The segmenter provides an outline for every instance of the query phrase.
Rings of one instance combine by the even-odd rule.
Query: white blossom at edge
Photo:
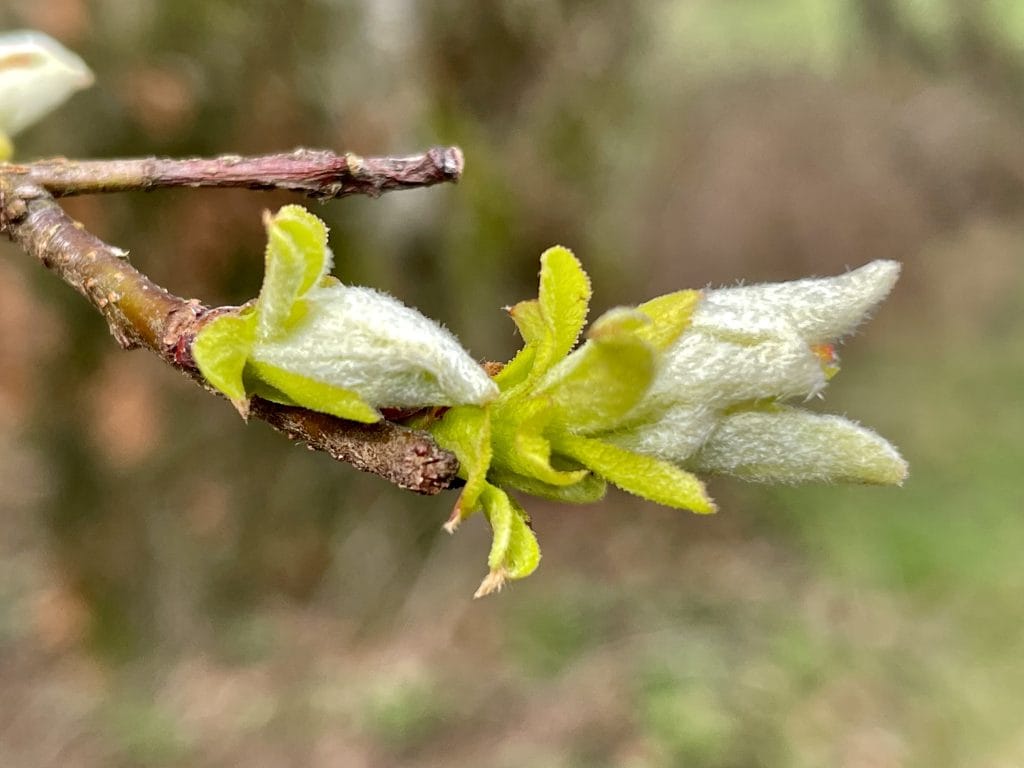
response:
[[[81,58],[47,35],[33,31],[20,31],[0,34],[0,132],[9,136],[16,134],[64,102],[71,94],[92,84],[94,79],[91,71]]]

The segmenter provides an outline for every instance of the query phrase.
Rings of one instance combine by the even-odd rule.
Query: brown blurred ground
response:
[[[302,145],[397,154],[444,142],[464,147],[468,172],[459,186],[317,207],[330,224],[340,278],[383,288],[447,323],[479,357],[502,359],[517,342],[500,308],[533,293],[539,252],[557,241],[576,249],[595,279],[595,312],[678,287],[828,274],[883,256],[906,264],[896,295],[843,351],[844,369],[823,406],[862,419],[901,446],[913,470],[905,489],[765,488],[714,481],[721,514],[697,520],[616,494],[596,507],[570,508],[530,501],[545,557],[538,573],[494,600],[470,601],[488,544],[481,519],[449,538],[438,533],[453,500],[413,498],[250,425],[143,353],[122,354],[83,301],[6,244],[0,252],[0,766],[846,766],[1002,767],[1024,764],[1024,493],[1021,482],[1024,366],[1024,9],[1006,1],[788,0],[480,3],[340,2],[7,2],[0,10],[0,26],[43,28],[80,52],[96,70],[99,83],[19,141],[21,157],[260,152]],[[247,300],[261,282],[261,211],[290,199],[249,193],[184,191],[67,201],[70,210],[171,290],[215,302]]]

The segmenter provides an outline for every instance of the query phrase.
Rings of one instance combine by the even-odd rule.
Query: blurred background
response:
[[[311,0],[300,2],[3,0],[0,28],[41,28],[81,54],[97,72],[98,84],[19,139],[19,158],[260,153],[306,146],[395,155],[449,142],[464,148],[468,168],[460,185],[316,206],[330,225],[340,278],[382,288],[448,324],[478,358],[506,359],[518,345],[502,306],[535,295],[539,252],[555,242],[573,247],[595,279],[595,312],[683,287],[833,274],[876,258],[901,259],[905,271],[894,295],[842,351],[844,367],[819,407],[858,418],[899,445],[912,466],[905,488],[763,487],[713,479],[720,514],[701,519],[612,492],[602,504],[578,508],[528,500],[545,556],[539,572],[493,599],[470,599],[484,570],[489,533],[479,517],[451,537],[440,532],[455,497],[420,498],[297,447],[209,396],[145,352],[121,353],[99,316],[77,295],[6,242],[0,249],[0,761],[9,767],[176,766],[680,766],[1007,767],[1024,765],[1024,399],[1024,5],[1017,0],[509,0],[505,3]],[[68,209],[171,291],[215,304],[253,297],[262,279],[262,212],[293,197],[234,191],[170,191],[67,200]]]

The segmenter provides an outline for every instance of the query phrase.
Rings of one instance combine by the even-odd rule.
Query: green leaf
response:
[[[244,310],[238,314],[225,314],[215,318],[206,324],[197,335],[191,346],[191,353],[201,374],[208,383],[226,396],[238,407],[248,400],[243,380],[243,373],[247,359],[255,340],[257,317],[252,310]]]
[[[668,506],[703,513],[715,512],[715,506],[708,496],[702,482],[694,475],[670,463],[648,456],[636,453],[599,440],[571,435],[565,435],[554,441],[554,449],[572,457],[624,490],[646,499]]]
[[[509,314],[515,323],[524,341],[524,346],[494,378],[501,391],[508,391],[526,380],[534,366],[538,345],[548,332],[538,300],[525,300],[508,309]]]
[[[620,421],[644,396],[655,374],[655,349],[639,335],[652,324],[646,315],[627,309],[616,309],[605,314],[590,328],[588,341],[561,364],[553,369],[538,386],[538,392],[550,395],[556,406],[556,421],[562,426],[574,432],[591,432],[612,427]]]
[[[530,380],[534,381],[570,352],[575,345],[583,328],[587,315],[591,290],[590,280],[572,252],[562,246],[555,246],[542,253],[539,294],[539,307],[547,330],[537,341],[536,359],[530,374]]]
[[[327,243],[327,228],[321,220],[301,206],[289,205],[280,209],[277,214],[265,220],[268,242],[265,255],[265,276],[257,306],[259,315],[259,333],[261,338],[271,338],[293,327],[301,316],[295,311],[297,300],[311,289],[331,268],[331,255]]]
[[[442,418],[429,428],[438,444],[454,453],[460,462],[459,476],[467,481],[458,501],[459,516],[465,518],[478,507],[480,497],[487,485],[487,475],[492,459],[492,441],[490,411],[487,407],[465,405],[449,409]]]
[[[636,309],[649,317],[653,322],[638,332],[639,336],[651,344],[659,351],[663,351],[676,341],[689,324],[698,304],[702,297],[702,292],[694,290],[683,290],[657,297],[639,306]]]
[[[515,323],[523,339],[525,344],[535,344],[541,341],[548,332],[548,327],[538,299],[520,301],[507,310]]]
[[[564,471],[554,468],[551,463],[551,448],[549,440],[544,436],[544,431],[551,421],[554,414],[551,400],[547,398],[532,398],[524,400],[518,399],[505,403],[501,403],[492,409],[492,441],[495,447],[494,464],[516,473],[534,478],[542,482],[557,486],[571,485],[578,482],[587,474],[587,469]]]
[[[529,514],[513,499],[506,495],[513,512],[511,529],[508,546],[502,565],[505,569],[507,577],[511,579],[521,579],[533,573],[539,565],[541,555],[538,542],[530,524]]]
[[[501,391],[506,392],[523,383],[527,378],[534,364],[536,356],[536,346],[527,344],[492,378]]]
[[[567,248],[555,246],[542,253],[539,293],[539,299],[519,302],[508,310],[526,344],[495,378],[502,391],[509,391],[522,384],[527,389],[555,364],[566,356],[576,344],[586,319],[591,291],[590,281],[577,258]]]
[[[511,500],[505,492],[495,486],[487,484],[480,496],[484,511],[492,529],[492,543],[488,558],[488,565],[492,572],[499,569],[504,564],[511,540],[512,532],[512,522],[514,515]]]
[[[382,419],[381,414],[353,391],[314,380],[279,368],[268,364],[250,360],[246,367],[246,373],[268,384],[285,395],[292,402],[284,404],[295,404],[312,410],[329,414],[340,418],[363,423],[374,423]]]
[[[534,478],[518,474],[498,467],[491,470],[490,476],[494,484],[503,487],[512,487],[534,496],[575,504],[591,503],[602,499],[606,493],[606,481],[589,470],[580,481],[572,485],[558,486],[542,482]]]
[[[492,529],[493,539],[488,559],[489,573],[474,596],[480,597],[501,589],[506,580],[525,578],[537,568],[541,555],[536,537],[529,525],[529,518],[526,512],[502,490],[489,484],[480,498]]]

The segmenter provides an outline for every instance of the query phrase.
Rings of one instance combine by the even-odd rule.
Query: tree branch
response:
[[[145,191],[170,187],[237,187],[258,190],[287,190],[320,199],[331,199],[360,194],[376,197],[384,192],[421,187],[458,180],[463,170],[463,155],[457,147],[435,147],[422,154],[400,157],[363,157],[350,153],[339,155],[329,151],[298,149],[294,152],[250,157],[227,155],[215,158],[196,158],[184,159],[150,158],[78,161],[61,158],[22,165],[0,165],[0,172],[18,182],[40,186],[55,197],[123,191]]]
[[[202,325],[212,317],[231,308],[207,308],[196,300],[187,300],[167,292],[130,265],[123,250],[106,244],[68,216],[38,180],[60,187],[62,177],[53,168],[95,169],[105,164],[62,161],[36,165],[0,167],[0,231],[89,300],[105,318],[114,337],[125,348],[145,347],[208,389],[190,354],[191,344]],[[459,466],[454,456],[436,445],[428,434],[385,421],[370,425],[349,422],[320,413],[254,398],[250,413],[293,439],[364,471],[375,473],[404,489],[423,494],[435,494],[451,485]],[[412,158],[360,160],[344,155],[347,171],[337,170],[328,152],[272,156],[241,161],[250,171],[259,167],[263,176],[235,174],[227,186],[278,187],[300,190],[314,196],[339,196],[358,193],[372,194],[446,180],[438,176],[442,171],[454,179],[461,169],[461,153],[454,149],[434,151]],[[87,175],[63,177],[65,195],[91,191],[109,191],[114,185],[114,173],[100,174],[90,182]],[[307,160],[315,154],[331,166],[318,172],[308,163],[302,172],[277,164],[282,157]],[[149,181],[142,187],[139,177],[117,181],[118,189],[153,188],[167,183]],[[207,163],[209,168],[228,168],[224,159],[181,162],[187,164]],[[197,186],[222,186],[223,176],[206,180],[192,178]],[[454,165],[446,172],[441,166],[448,156]],[[143,165],[151,161],[116,161]]]

